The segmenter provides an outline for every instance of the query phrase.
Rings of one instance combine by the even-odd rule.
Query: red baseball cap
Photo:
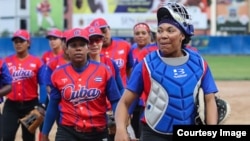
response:
[[[49,30],[49,32],[47,34],[46,38],[50,37],[50,36],[59,38],[63,38],[63,32],[60,30],[56,28]]]
[[[18,30],[13,34],[12,41],[16,38],[20,38],[27,41],[30,41],[30,35],[28,31],[26,30],[20,29],[22,30]]]
[[[105,19],[101,18],[96,18],[98,19],[94,19],[90,24],[91,26],[95,26],[101,28],[105,28],[109,26],[106,21]]]
[[[78,28],[74,28],[66,32],[66,43],[68,43],[68,41],[74,38],[78,37],[82,38],[88,42],[89,44],[88,32],[84,29]]]
[[[69,31],[71,30],[66,30],[64,31],[63,32],[63,38],[66,39]]]
[[[100,30],[101,29],[95,26],[88,26],[85,28],[88,33],[88,37],[89,37],[96,35],[104,37],[103,36],[102,31]]]

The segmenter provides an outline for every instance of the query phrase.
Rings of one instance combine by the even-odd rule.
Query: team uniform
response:
[[[32,55],[29,55],[21,61],[16,55],[11,55],[7,57],[6,56],[5,61],[7,64],[13,80],[12,85],[12,91],[6,96],[6,100],[3,111],[3,121],[4,119],[3,125],[5,128],[3,136],[4,140],[14,140],[16,132],[19,126],[18,120],[22,118],[26,115],[38,105],[45,102],[46,95],[43,80],[43,70],[44,68],[43,63],[40,58]],[[30,138],[34,138],[34,134],[29,133],[27,129],[23,127],[24,140],[30,140]],[[40,93],[38,93],[38,83],[40,86]]]
[[[81,140],[90,141],[94,140],[97,141],[108,140],[107,119],[106,113],[107,109],[107,104],[106,99],[108,98],[112,105],[113,112],[121,96],[116,84],[116,82],[109,68],[105,64],[90,60],[87,55],[89,42],[86,30],[78,28],[76,28],[69,31],[69,33],[66,38],[67,49],[70,60],[70,63],[61,66],[53,71],[51,78],[51,88],[50,99],[45,118],[44,126],[42,131],[44,135],[43,137],[48,138],[48,134],[56,118],[58,127],[55,140],[67,140],[76,141]]]
[[[0,90],[2,86],[6,85],[10,85],[12,82],[12,78],[10,73],[6,64],[3,60],[3,59],[0,58]],[[2,99],[4,98],[0,96],[0,104],[2,103],[4,99]]]
[[[63,50],[61,51],[60,52],[60,53],[56,55],[52,50],[48,50],[50,51],[46,51],[42,56],[42,59],[45,64],[47,64],[51,59],[63,54]]]
[[[105,48],[102,48],[101,53],[103,55],[114,60],[116,64],[119,68],[122,79],[123,85],[126,86],[127,80],[127,69],[133,67],[133,58],[130,46],[130,44],[126,42],[127,41],[121,39],[113,38],[112,41],[111,45]]]
[[[140,134],[140,122],[139,124],[140,114],[141,112],[143,107],[145,106],[145,102],[141,99],[143,98],[138,98],[136,102],[134,102],[130,109],[130,113],[133,114],[133,118],[132,117],[131,124],[132,124],[134,129],[136,133],[137,138],[139,138]],[[132,49],[133,58],[134,62],[134,67],[148,54],[153,51],[157,49],[159,48],[155,45],[157,44],[149,44],[144,47],[141,49],[137,47],[137,44],[135,44]],[[133,113],[132,112],[133,110]]]
[[[7,85],[11,85],[12,81],[12,78],[7,66],[5,62],[3,62],[3,59],[0,59],[0,90],[3,86]],[[2,138],[2,132],[3,128],[2,121],[2,110],[0,107],[1,112],[0,110],[0,123],[1,121],[0,128],[0,141]],[[4,99],[1,95],[0,98],[0,105],[4,100]]]
[[[151,43],[153,44],[150,44],[143,48],[140,52],[136,59],[135,65],[142,60],[143,60],[144,57],[147,57],[145,56],[152,52],[158,49],[159,49],[156,43]]]
[[[128,89],[137,93],[138,94],[145,94],[144,99],[146,102],[145,109],[141,120],[145,128],[152,127],[148,130],[153,130],[159,133],[167,135],[173,133],[173,124],[194,124],[195,109],[195,97],[197,93],[198,88],[201,87],[205,94],[211,93],[215,93],[218,91],[212,76],[209,68],[207,64],[198,53],[193,51],[189,49],[184,49],[188,57],[182,58],[186,61],[180,62],[176,62],[174,58],[161,58],[161,51],[156,51],[146,56],[146,58],[136,66],[132,74],[129,82],[127,88]],[[183,86],[190,88],[186,91],[181,91]],[[162,107],[158,110],[156,110],[157,106]],[[158,97],[155,99],[152,97]]]
[[[63,55],[64,53],[64,51],[62,49],[62,40],[64,37],[64,33],[60,30],[56,28],[53,28],[55,29],[51,29],[47,34],[46,37],[49,41],[49,42],[51,49],[43,53],[42,58],[43,62],[46,64],[53,58],[58,57],[56,56]],[[57,41],[59,40],[60,42]]]
[[[207,63],[199,53],[191,49],[187,49],[185,45],[189,43],[194,33],[194,28],[190,21],[190,16],[186,9],[183,5],[173,2],[162,3],[162,6],[157,11],[158,30],[157,35],[157,45],[159,49],[150,53],[140,62],[135,66],[128,82],[127,89],[124,93],[118,104],[115,115],[119,133],[114,137],[118,140],[127,140],[127,135],[124,129],[124,125],[126,122],[126,112],[133,101],[138,97],[144,98],[145,104],[141,119],[142,126],[140,139],[144,141],[150,141],[154,140],[161,141],[173,141],[173,125],[196,125],[198,95],[203,97],[200,102],[205,104],[205,115],[207,125],[214,125],[218,123],[218,111],[216,103],[216,94],[218,90],[209,67]],[[204,93],[198,93],[201,88]]]
[[[116,83],[109,69],[104,64],[93,61],[88,61],[88,64],[83,68],[81,72],[75,71],[69,63],[60,67],[53,72],[51,80],[52,80],[52,88],[50,96],[50,101],[54,102],[55,101],[59,103],[58,108],[60,114],[58,126],[58,131],[65,129],[69,131],[68,133],[59,131],[57,135],[59,139],[61,134],[72,134],[80,140],[88,139],[86,135],[92,136],[87,140],[100,140],[103,138],[107,138],[107,126],[106,113],[107,109],[106,96],[114,107],[113,106],[113,110],[120,97],[120,94],[117,87],[115,83]],[[51,120],[56,118],[57,109],[52,109],[54,110],[53,115],[49,116]],[[44,126],[43,131],[46,133],[52,125],[50,127]],[[72,110],[75,111],[72,114]]]
[[[118,89],[121,95],[123,93],[124,89],[124,87],[122,83],[122,79],[121,78],[119,69],[114,61],[109,58],[106,57],[102,55],[100,55],[101,57],[101,63],[104,63],[111,71],[112,75],[115,79]],[[111,105],[109,101],[107,101],[107,110],[112,110],[111,107]]]
[[[54,67],[55,63],[64,63],[64,57],[63,59],[64,53],[64,52],[62,48],[63,43],[64,33],[60,30],[56,28],[54,28],[50,30],[49,31],[46,36],[46,37],[49,41],[49,44],[51,49],[47,51],[42,55],[42,59],[45,64],[46,64],[44,72],[45,77],[45,85],[47,80],[46,79],[50,79],[51,73],[52,73],[50,68],[47,67],[48,63],[55,58],[56,58],[57,61],[53,61],[53,63],[51,67]],[[46,99],[45,107],[46,109],[49,100],[48,96]],[[41,137],[42,135],[40,131],[39,137],[39,141],[41,141]],[[41,132],[42,128],[43,124],[41,124],[40,129]],[[47,92],[49,92],[49,88],[47,86]],[[57,57],[60,56],[62,57]]]
[[[47,64],[44,71],[45,77],[45,84],[47,85],[51,85],[49,84],[51,81],[51,76],[54,70],[59,67],[63,65],[68,63],[68,61],[64,59],[63,55],[59,55],[56,57],[51,59]]]

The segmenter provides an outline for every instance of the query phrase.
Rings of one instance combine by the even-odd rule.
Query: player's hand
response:
[[[48,135],[46,135],[42,134],[41,139],[41,141],[50,141],[48,137]]]
[[[118,130],[117,128],[114,140],[117,141],[130,141],[130,138],[128,134],[126,129],[122,130],[123,129]]]

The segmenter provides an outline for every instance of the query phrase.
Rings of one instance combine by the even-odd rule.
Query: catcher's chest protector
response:
[[[148,99],[147,99],[145,111],[145,117],[148,125],[154,130],[159,133],[166,134],[172,134],[173,130],[172,128],[174,124],[193,124],[194,120],[195,104],[195,99],[198,89],[200,85],[200,81],[203,73],[203,61],[199,56],[195,55],[189,55],[192,53],[188,53],[180,62],[180,58],[176,60],[163,60],[158,51],[152,53],[145,58],[145,62],[149,73],[151,78],[151,86]]]

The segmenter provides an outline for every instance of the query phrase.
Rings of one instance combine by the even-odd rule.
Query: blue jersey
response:
[[[7,85],[11,85],[12,81],[12,77],[5,62],[1,59],[0,60],[0,90],[1,88],[1,87]],[[3,102],[3,99],[0,95],[0,103]]]
[[[216,85],[209,68],[206,62],[202,59],[198,53],[190,50],[183,50],[186,52],[187,56],[181,61],[174,58],[164,58],[160,56],[160,51],[155,51],[150,54],[141,62],[137,65],[132,73],[131,78],[126,88],[136,93],[143,98],[146,103],[144,114],[142,121],[146,123],[154,123],[154,130],[164,134],[165,133],[172,133],[172,124],[194,124],[195,102],[195,97],[198,88],[201,87],[205,94],[215,93],[218,91]],[[151,108],[159,104],[162,109],[156,110],[151,110],[152,111],[159,111],[159,113],[150,113],[150,106]],[[150,116],[153,117],[158,116],[158,120],[150,118],[146,118],[147,113],[155,116]],[[152,103],[152,101],[157,101],[157,103]],[[160,94],[157,96],[155,95]]]

